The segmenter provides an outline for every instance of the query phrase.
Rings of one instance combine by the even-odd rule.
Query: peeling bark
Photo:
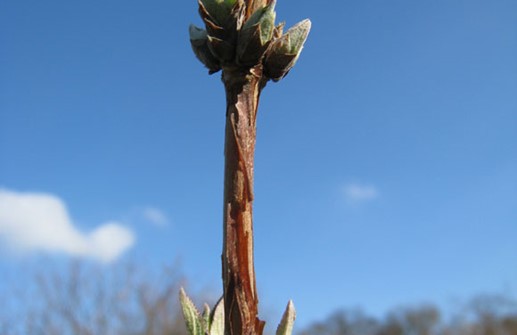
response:
[[[267,81],[262,74],[262,67],[258,66],[250,69],[225,68],[223,72],[223,81],[225,85],[227,102],[225,144],[224,206],[224,235],[222,261],[225,310],[225,331],[227,335],[262,335],[265,322],[258,319],[258,297],[254,269],[252,207],[253,197],[254,156],[256,136],[256,117],[260,94]]]

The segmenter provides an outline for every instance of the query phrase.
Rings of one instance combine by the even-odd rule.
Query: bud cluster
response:
[[[308,20],[302,21],[283,33],[284,23],[275,26],[276,13],[275,8],[276,0],[198,0],[200,15],[205,25],[205,29],[191,25],[189,29],[191,45],[196,56],[209,70],[210,74],[217,72],[227,66],[249,68],[262,64],[266,78],[277,81],[284,77],[294,65],[300,54],[312,23]]]
[[[202,313],[200,313],[190,298],[186,294],[182,287],[180,290],[180,301],[184,317],[189,335],[225,335],[224,304],[223,296],[222,296],[211,311],[208,305],[204,303],[204,308]],[[296,314],[293,302],[290,300],[288,303],[281,320],[277,328],[276,335],[291,335],[293,330]]]

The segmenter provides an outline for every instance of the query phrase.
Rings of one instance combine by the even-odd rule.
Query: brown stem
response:
[[[260,93],[266,81],[262,75],[261,66],[247,70],[237,69],[223,69],[223,81],[225,85],[227,101],[225,142],[224,208],[224,235],[222,261],[225,311],[225,328],[226,335],[261,335],[265,323],[258,319],[258,298],[255,277],[253,255],[253,233],[252,214],[254,155],[256,136],[256,117]]]

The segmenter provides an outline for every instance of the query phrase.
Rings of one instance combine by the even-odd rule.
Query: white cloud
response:
[[[377,188],[371,185],[364,185],[355,183],[351,183],[344,187],[344,192],[346,201],[350,203],[360,203],[370,201],[375,199],[379,197],[379,192]]]
[[[0,188],[0,238],[15,250],[24,252],[31,251],[41,251],[62,252],[70,255],[90,258],[107,263],[114,261],[133,245],[135,238],[131,231],[116,222],[108,222],[98,227],[89,233],[82,233],[75,227],[62,200],[54,195],[42,193],[26,193],[16,192]]]
[[[154,225],[159,226],[164,226],[168,225],[169,221],[169,220],[166,214],[162,211],[156,208],[152,207],[147,207],[142,210],[142,215],[144,219]]]

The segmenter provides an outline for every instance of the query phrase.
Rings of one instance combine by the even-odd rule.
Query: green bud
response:
[[[254,12],[250,18],[245,22],[241,30],[243,32],[250,31],[254,31],[260,28],[261,30],[261,35],[260,35],[262,43],[264,44],[271,39],[273,32],[276,15],[275,9],[276,1],[273,0],[269,5],[262,8]]]
[[[210,307],[206,302],[203,306],[203,311],[201,314],[201,316],[203,328],[205,331],[209,329],[210,327],[210,316],[211,312]]]
[[[180,301],[184,318],[186,323],[187,329],[190,335],[204,335],[205,331],[202,322],[202,318],[197,309],[193,303],[182,288],[180,290]]]
[[[233,60],[235,55],[235,47],[233,44],[221,39],[208,35],[208,46],[213,55],[222,62],[229,62]]]
[[[209,73],[212,74],[219,71],[221,68],[219,60],[216,58],[210,50],[208,44],[208,37],[207,32],[203,29],[191,24],[189,28],[189,32],[191,45],[194,52],[197,58],[209,69]]]
[[[220,26],[225,26],[227,22],[230,18],[234,8],[238,2],[238,0],[198,0],[199,4],[210,17],[214,23]]]
[[[211,311],[209,306],[205,303],[203,311],[201,315],[190,298],[186,294],[183,288],[180,288],[180,301],[184,317],[189,335],[224,335],[225,318],[224,317],[224,301],[222,296]]]
[[[280,323],[277,329],[276,334],[277,335],[291,335],[293,330],[295,318],[296,318],[296,312],[292,300],[290,300],[287,305],[286,309],[283,315]]]
[[[213,311],[210,315],[210,320],[208,330],[209,328],[209,335],[224,335],[225,322],[224,307],[224,299],[221,297],[214,307]]]
[[[311,21],[307,19],[300,22],[291,28],[283,35],[272,43],[268,51],[264,61],[264,66],[267,76],[276,82],[283,78],[295,64],[302,50],[310,30],[311,26]]]
[[[233,61],[235,57],[235,48],[237,37],[237,30],[242,24],[242,13],[244,9],[244,0],[198,0],[199,8],[199,12],[204,22],[209,38],[209,47],[213,54],[221,61]],[[205,6],[205,2],[208,7],[212,6],[211,13]],[[215,12],[213,8],[219,8]],[[221,16],[224,11],[224,18]]]
[[[238,62],[243,65],[252,66],[259,62],[273,37],[275,26],[276,13],[274,10],[276,1],[273,0],[269,5],[258,10],[249,17],[240,30],[238,38],[237,53]]]

